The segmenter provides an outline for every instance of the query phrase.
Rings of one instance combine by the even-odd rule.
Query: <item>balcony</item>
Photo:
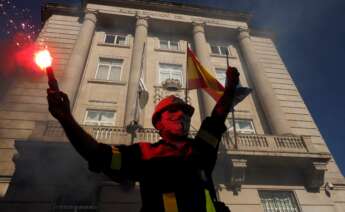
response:
[[[252,167],[263,167],[270,168],[279,167],[294,168],[302,170],[305,174],[306,178],[306,187],[312,189],[318,189],[324,182],[324,175],[327,163],[331,158],[329,152],[321,152],[314,148],[312,142],[312,138],[307,136],[286,135],[286,136],[249,134],[238,134],[236,138],[236,145],[232,134],[227,132],[223,137],[222,144],[219,150],[219,157],[229,161],[231,169],[231,183],[234,191],[239,191],[245,177],[246,169]],[[83,128],[99,142],[111,144],[130,144],[140,141],[144,141],[153,143],[159,140],[160,136],[154,128],[146,128],[139,130],[134,137],[127,133],[125,128],[119,127],[97,126],[83,126]],[[61,127],[55,122],[47,122],[41,129],[41,134],[33,134],[32,139],[44,141],[58,141],[67,140]],[[189,134],[192,138],[197,132],[193,131]]]
[[[312,138],[307,136],[300,136],[292,135],[282,136],[270,135],[248,134],[237,134],[237,148],[232,134],[227,132],[223,137],[222,145],[220,149],[223,153],[225,152],[232,155],[245,155],[249,156],[253,155],[264,156],[275,156],[298,157],[302,157],[306,156],[311,157],[329,158],[329,153],[318,152],[312,145]],[[117,144],[121,143],[128,144],[128,141],[131,141],[131,135],[127,133],[125,128],[121,127],[101,126],[97,126],[83,125],[82,127],[97,140],[100,142],[111,144]],[[67,140],[64,136],[63,128],[56,122],[47,122],[41,128],[41,135],[37,134],[31,137],[39,137],[45,140]],[[143,128],[137,132],[135,138],[133,138],[133,142],[144,141],[153,143],[159,140],[160,137],[157,130],[150,128]],[[191,131],[190,136],[193,137],[196,133],[196,131]]]

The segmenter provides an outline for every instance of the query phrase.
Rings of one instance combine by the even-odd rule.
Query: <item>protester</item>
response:
[[[91,136],[85,132],[72,116],[68,98],[65,93],[48,89],[48,95],[49,111],[61,124],[68,138],[79,154],[88,161],[90,170],[96,172],[102,172],[121,184],[129,180],[140,182],[140,187],[142,202],[141,212],[155,212],[174,211],[191,212],[230,211],[223,203],[217,201],[211,175],[216,162],[219,143],[226,128],[224,123],[233,103],[235,89],[239,82],[239,74],[236,68],[229,67],[226,74],[227,78],[224,94],[217,102],[210,117],[204,119],[194,139],[187,137],[194,108],[175,96],[168,96],[159,102],[152,117],[152,124],[159,132],[162,139],[156,143],[140,142],[130,145],[111,145],[99,143]]]

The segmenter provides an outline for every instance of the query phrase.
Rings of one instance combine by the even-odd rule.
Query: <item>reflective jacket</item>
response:
[[[161,140],[153,144],[145,142],[139,142],[135,144],[127,146],[123,145],[116,146],[117,149],[105,144],[99,144],[98,152],[92,158],[89,162],[89,167],[91,171],[102,172],[119,182],[123,180],[130,180],[139,181],[142,201],[142,212],[211,212],[215,211],[210,194],[210,185],[205,176],[210,176],[215,164],[217,155],[217,149],[223,133],[226,129],[225,125],[214,118],[208,117],[203,122],[197,134],[194,139],[188,138],[178,142],[172,143]]]

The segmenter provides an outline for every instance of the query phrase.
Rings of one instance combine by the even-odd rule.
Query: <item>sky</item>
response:
[[[345,174],[345,134],[342,129],[345,125],[345,97],[344,93],[345,89],[343,61],[345,60],[345,29],[344,25],[345,17],[345,0],[240,0],[173,0],[176,2],[213,7],[248,13],[252,15],[250,26],[257,29],[269,30],[276,35],[275,43],[281,56],[304,100],[341,170]],[[22,42],[32,39],[39,33],[40,21],[40,6],[46,2],[37,0],[30,1],[24,0],[0,0],[0,26],[0,52],[0,69],[2,64],[1,57],[4,47],[8,41],[14,38],[17,30],[33,36],[29,39],[25,38]],[[61,3],[78,4],[79,0],[55,0],[50,2],[57,2]],[[25,30],[21,25],[25,22]]]

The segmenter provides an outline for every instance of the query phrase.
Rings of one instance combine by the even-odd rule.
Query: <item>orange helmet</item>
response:
[[[156,127],[156,123],[159,121],[161,113],[168,109],[172,107],[177,107],[180,109],[181,109],[186,112],[187,115],[192,116],[194,112],[194,107],[191,106],[186,103],[180,98],[177,97],[173,95],[170,95],[163,99],[156,105],[154,115],[153,113],[152,119],[152,123],[154,127]]]

